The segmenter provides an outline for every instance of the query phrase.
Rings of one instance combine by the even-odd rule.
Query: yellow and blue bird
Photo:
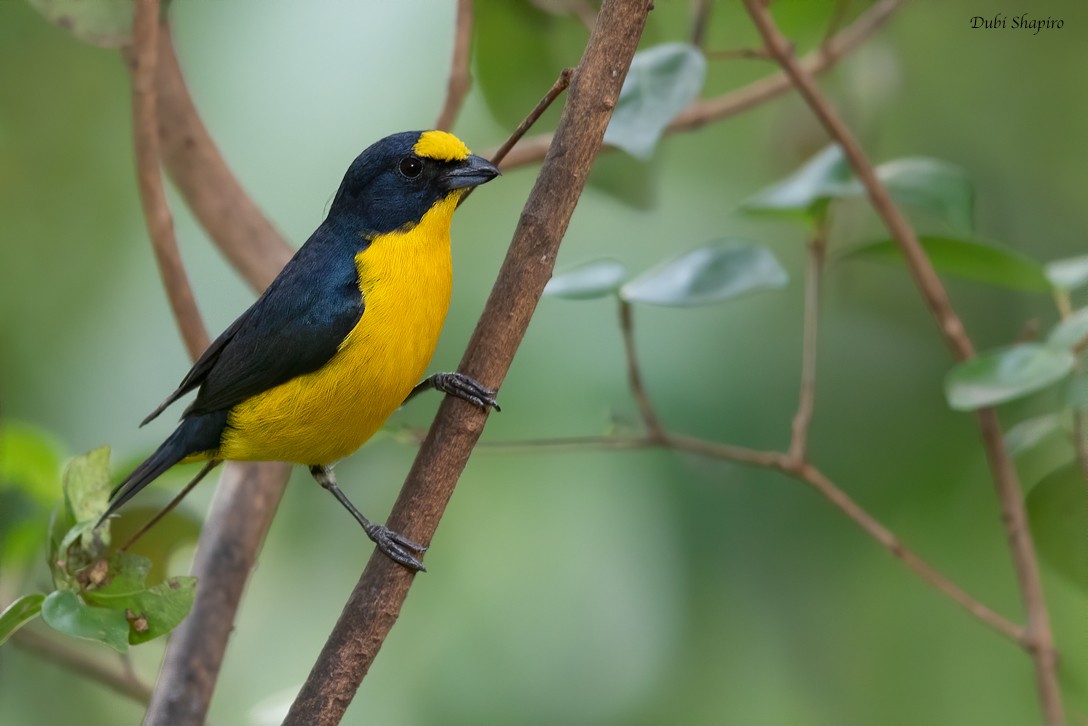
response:
[[[339,489],[330,467],[357,449],[381,427],[390,414],[414,394],[432,388],[467,400],[482,408],[497,407],[493,391],[461,373],[438,373],[420,382],[435,349],[450,301],[452,281],[450,229],[452,215],[466,191],[498,177],[499,170],[449,133],[433,130],[396,133],[371,145],[352,162],[334,198],[328,216],[253,305],[213,341],[177,387],[140,425],[146,424],[186,393],[197,391],[174,433],[114,489],[104,520],[165,471],[179,462],[209,461],[199,477],[223,460],[292,462],[308,466],[313,477],[348,509],[383,553],[411,569],[425,569],[416,556],[426,548],[367,519]]]

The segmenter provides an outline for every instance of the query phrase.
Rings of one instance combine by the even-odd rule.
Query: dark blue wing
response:
[[[363,314],[364,304],[359,288],[353,250],[320,227],[254,304],[210,345],[178,387],[147,420],[151,419],[179,397],[199,386],[197,397],[184,413],[186,417],[225,410],[248,398],[300,375],[318,370],[336,353],[341,342],[355,326]]]

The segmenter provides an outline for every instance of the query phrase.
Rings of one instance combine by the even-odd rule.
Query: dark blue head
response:
[[[418,223],[433,205],[453,194],[461,195],[469,188],[485,183],[499,175],[498,169],[488,161],[471,153],[461,141],[451,134],[440,131],[408,131],[389,136],[372,145],[356,158],[349,168],[331,206],[328,219],[329,223],[350,225],[356,234],[361,233],[366,237],[387,233]]]

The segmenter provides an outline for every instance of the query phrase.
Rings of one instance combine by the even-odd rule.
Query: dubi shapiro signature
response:
[[[1011,16],[1003,13],[996,13],[992,17],[974,16],[970,19],[971,29],[999,29],[1030,30],[1034,36],[1044,29],[1062,29],[1064,25],[1064,19],[1051,17],[1041,18],[1033,17],[1026,13]]]

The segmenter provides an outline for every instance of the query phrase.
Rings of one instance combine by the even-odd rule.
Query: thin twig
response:
[[[823,268],[826,253],[828,220],[825,213],[816,226],[808,242],[808,259],[806,269],[806,277],[802,353],[802,366],[798,406],[792,424],[792,430],[788,456],[797,463],[805,461],[808,432],[814,410],[819,326],[819,309]]]
[[[510,151],[551,105],[561,93],[565,91],[569,85],[573,72],[573,68],[564,68],[551,87],[528,115],[524,119],[501,146],[490,154],[490,161],[497,166],[502,167],[502,162]],[[462,196],[458,203],[460,207],[476,188],[469,188]]]
[[[666,129],[667,134],[690,131],[741,113],[785,94],[791,87],[791,82],[785,73],[777,73],[715,98],[696,100],[674,119]],[[823,48],[811,52],[799,60],[800,65],[811,74],[820,74],[831,68],[843,57],[859,47],[879,29],[906,0],[880,0],[841,31]],[[546,133],[526,138],[513,149],[505,161],[504,171],[539,162],[545,157],[553,136]],[[604,146],[601,152],[614,150],[614,147]]]
[[[744,59],[771,60],[770,56],[764,49],[758,48],[737,48],[735,49],[727,49],[708,51],[704,54],[708,60]]]
[[[703,48],[705,44],[708,27],[712,10],[713,0],[693,0],[691,44],[698,48]]]
[[[571,84],[566,104],[558,124],[555,147],[547,157],[521,215],[507,255],[459,369],[489,387],[497,389],[503,381],[554,266],[555,258],[597,152],[652,4],[650,0],[605,0]],[[323,726],[338,723],[397,618],[415,574],[377,551],[372,557],[284,723]],[[457,481],[486,422],[488,413],[453,397],[445,397],[390,516],[388,526],[419,543],[429,545]]]
[[[209,472],[222,462],[217,459],[213,459],[206,464],[182,490],[161,510],[139,528],[118,550],[126,551],[157,523],[174,509]]]
[[[645,436],[593,436],[530,440],[486,441],[480,443],[477,449],[506,453],[561,453],[598,450],[624,451],[663,448],[697,455],[713,459],[775,470],[811,486],[879,544],[900,560],[925,582],[958,604],[983,623],[1023,647],[1028,648],[1023,628],[997,613],[970,595],[938,570],[906,547],[896,535],[858,504],[815,467],[786,453],[749,449],[664,431],[658,439]]]
[[[974,347],[950,302],[946,291],[911,227],[876,176],[875,170],[852,133],[817,87],[811,76],[792,55],[792,46],[759,0],[744,0],[747,9],[758,29],[768,50],[774,55],[794,86],[829,133],[841,146],[855,173],[865,188],[874,207],[901,248],[915,282],[958,360],[968,360],[974,356]],[[997,415],[993,409],[981,409],[977,414],[985,451],[994,480],[1027,618],[1026,641],[1035,665],[1037,689],[1046,723],[1055,726],[1065,722],[1057,672],[1057,659],[1038,567],[1017,474],[1006,452]]]
[[[174,234],[172,218],[167,204],[160,171],[156,91],[156,70],[158,55],[159,21],[159,0],[138,0],[135,9],[132,51],[130,55],[133,99],[133,127],[138,184],[142,206],[156,259],[175,320],[190,356],[196,359],[207,347],[209,340],[181,259]]]
[[[642,380],[634,338],[631,304],[625,300],[619,298],[619,316],[627,363],[629,387],[638,407],[642,419],[646,427],[649,438],[656,440],[661,439],[664,433],[658,417],[647,394]]]
[[[519,125],[505,142],[496,150],[491,153],[489,157],[492,163],[496,165],[503,165],[507,156],[524,135],[539,119],[561,93],[566,90],[570,83],[574,68],[564,68],[551,87],[534,108]]]
[[[455,24],[454,41],[447,92],[444,104],[436,122],[435,128],[448,131],[453,125],[471,85],[470,66],[470,54],[473,23],[473,0],[458,0]]]
[[[90,656],[71,646],[65,641],[42,635],[29,629],[24,628],[12,635],[12,642],[18,647],[41,656],[48,660],[71,670],[141,704],[147,704],[151,697],[151,687],[141,681],[124,668],[111,667],[98,658]]]

